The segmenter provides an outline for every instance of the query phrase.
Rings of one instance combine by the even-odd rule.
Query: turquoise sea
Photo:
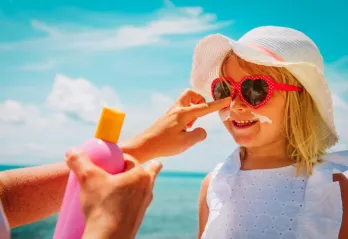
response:
[[[197,219],[198,198],[201,182],[206,174],[194,173],[161,172],[156,182],[154,193],[154,199],[148,210],[137,237],[139,239],[192,239],[197,238],[197,233],[198,217]],[[47,239],[52,238],[57,216],[57,214],[38,222],[13,229],[11,234],[13,239]],[[6,166],[0,166],[0,171],[9,168]]]

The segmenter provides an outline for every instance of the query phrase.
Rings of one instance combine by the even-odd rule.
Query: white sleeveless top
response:
[[[236,175],[234,183],[231,187],[232,193],[230,199],[234,205],[234,210],[226,215],[229,218],[227,226],[231,231],[231,238],[296,238],[296,225],[298,216],[301,208],[304,202],[304,194],[307,181],[306,177],[295,178],[296,169],[292,166],[277,169],[259,170],[239,171]]]
[[[328,162],[321,163],[315,167],[312,176],[296,176],[296,168],[292,166],[272,169],[240,171],[239,148],[230,157],[213,170],[207,194],[207,202],[209,209],[209,218],[201,239],[257,239],[261,238],[274,239],[292,239],[299,238],[304,239],[308,238],[323,239],[337,239],[341,224],[343,211],[342,207],[341,194],[339,183],[331,181],[333,170],[344,171],[348,170],[348,159],[345,155],[338,160],[344,159],[346,165],[341,165]],[[331,154],[331,157],[325,158],[331,161],[337,161],[337,154]]]

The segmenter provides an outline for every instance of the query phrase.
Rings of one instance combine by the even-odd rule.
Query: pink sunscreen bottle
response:
[[[125,113],[108,108],[103,108],[99,122],[95,133],[95,137],[86,142],[82,145],[81,150],[87,154],[93,163],[111,174],[116,174],[124,171],[124,161],[122,152],[117,144],[125,116]],[[70,171],[70,173],[65,193],[58,217],[53,239],[79,239],[82,237],[85,227],[85,221],[82,213],[80,201],[80,186],[74,173]]]

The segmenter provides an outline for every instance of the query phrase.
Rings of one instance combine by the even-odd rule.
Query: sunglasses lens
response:
[[[242,83],[241,90],[242,95],[246,101],[250,104],[254,106],[256,106],[264,102],[268,94],[268,84],[265,80],[259,79],[253,80],[247,79]]]
[[[218,81],[214,86],[213,93],[216,101],[217,100],[223,99],[229,97],[231,93],[230,92],[231,86],[225,81]]]

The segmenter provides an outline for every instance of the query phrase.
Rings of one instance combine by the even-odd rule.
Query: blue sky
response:
[[[79,144],[92,135],[101,105],[106,104],[125,110],[127,115],[122,135],[122,139],[135,134],[147,127],[170,106],[175,99],[185,88],[190,87],[189,78],[193,48],[199,39],[210,33],[221,33],[237,39],[253,27],[264,25],[275,25],[291,27],[302,31],[315,41],[324,56],[326,72],[334,97],[337,127],[342,140],[336,149],[346,149],[348,144],[348,134],[344,128],[348,109],[348,31],[346,25],[348,18],[345,11],[348,4],[343,1],[289,1],[282,6],[276,0],[260,1],[188,1],[119,1],[49,1],[1,0],[0,5],[0,101],[0,163],[23,164],[37,164],[61,161],[66,148]],[[165,160],[165,167],[170,170],[207,171],[229,154],[235,145],[231,138],[224,130],[216,115],[212,115],[198,122],[207,129],[209,137],[205,142],[176,157]],[[216,148],[209,153],[205,153],[207,147]]]

